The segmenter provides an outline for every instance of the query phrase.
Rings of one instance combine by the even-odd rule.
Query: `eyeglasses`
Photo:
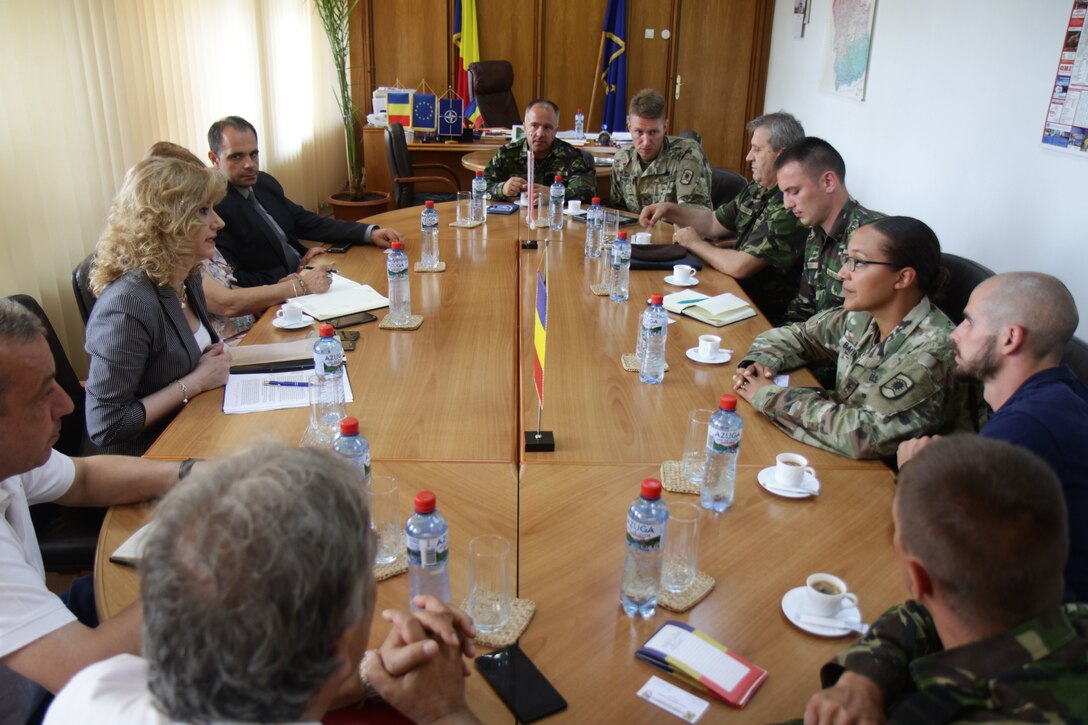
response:
[[[855,272],[858,268],[863,268],[867,266],[887,266],[899,269],[903,266],[889,262],[885,262],[865,260],[861,260],[844,253],[840,257],[840,261],[843,267],[847,269],[851,273]]]

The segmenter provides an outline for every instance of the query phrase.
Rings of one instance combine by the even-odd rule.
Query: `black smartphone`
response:
[[[329,319],[325,321],[337,329],[376,321],[377,317],[367,312],[359,312]]]
[[[345,253],[351,246],[350,242],[342,245],[330,246],[326,248],[326,252],[330,253],[341,254]]]
[[[521,649],[516,644],[476,658],[476,667],[515,715],[521,723],[530,723],[566,708],[567,703]]]

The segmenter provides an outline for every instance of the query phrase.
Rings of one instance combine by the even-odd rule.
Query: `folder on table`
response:
[[[663,299],[663,306],[669,311],[687,316],[713,326],[720,327],[756,316],[756,311],[744,300],[730,293],[726,293],[713,297],[690,291],[683,291],[666,295]]]
[[[360,284],[335,273],[332,277],[332,283],[328,291],[291,298],[301,304],[304,312],[317,320],[326,320],[332,318],[388,306],[390,301],[368,285]]]

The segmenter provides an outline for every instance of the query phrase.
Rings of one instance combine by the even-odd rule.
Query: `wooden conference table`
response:
[[[643,478],[658,475],[660,462],[680,456],[688,410],[713,406],[729,387],[733,365],[701,366],[683,355],[708,328],[685,317],[670,326],[666,355],[670,368],[662,385],[646,386],[619,365],[619,355],[633,350],[638,317],[650,292],[675,292],[662,281],[664,272],[632,272],[630,302],[621,305],[589,293],[597,262],[583,259],[583,228],[569,221],[562,232],[529,231],[517,216],[491,216],[484,228],[449,229],[453,208],[441,204],[440,250],[447,272],[411,276],[413,311],[424,314],[425,324],[416,332],[392,332],[362,325],[358,349],[346,356],[355,401],[347,411],[360,417],[379,472],[397,476],[404,517],[417,490],[432,489],[451,524],[451,583],[455,604],[467,594],[467,541],[482,533],[499,533],[510,539],[518,594],[539,606],[520,644],[570,704],[555,721],[667,721],[668,715],[634,695],[655,670],[633,658],[635,650],[668,618],[691,622],[771,673],[762,690],[743,711],[713,701],[707,717],[738,722],[764,722],[799,716],[809,695],[818,687],[818,668],[850,639],[823,640],[795,629],[781,613],[781,596],[815,570],[839,574],[859,596],[866,622],[903,597],[891,545],[889,506],[894,488],[891,474],[880,463],[854,461],[796,443],[741,401],[745,423],[735,505],[728,513],[703,516],[700,567],[718,582],[708,598],[683,615],[660,610],[651,621],[629,620],[618,606],[625,512]],[[295,446],[307,426],[305,409],[229,417],[221,413],[222,390],[195,397],[148,452],[149,457],[224,456],[262,435]],[[108,555],[147,518],[149,504],[112,508],[102,529],[95,575],[100,613],[108,617],[139,596],[136,570],[108,563]],[[521,435],[525,427],[536,428],[536,407],[532,376],[532,341],[535,276],[547,246],[549,267],[549,310],[543,427],[555,433],[554,453],[524,453]],[[823,487],[818,498],[788,501],[765,492],[754,479],[783,450],[802,451],[816,468]],[[335,259],[345,275],[384,291],[384,256],[368,246]],[[485,722],[510,722],[513,717],[480,676],[468,680],[469,703]],[[369,220],[404,231],[411,263],[419,259],[418,209],[405,209]],[[767,322],[761,316],[722,329],[723,345],[741,354]],[[408,599],[406,575],[379,583],[378,607],[403,607]],[[313,336],[313,330],[286,332],[273,328],[265,314],[243,344]],[[700,293],[742,292],[733,280],[708,268],[698,273]],[[372,631],[372,646],[379,644],[387,629],[379,620]],[[519,241],[537,237],[540,249],[522,250]],[[671,238],[671,228],[658,228],[656,242]],[[807,372],[797,372],[794,383],[813,384]],[[666,501],[696,501],[695,497],[666,494]]]

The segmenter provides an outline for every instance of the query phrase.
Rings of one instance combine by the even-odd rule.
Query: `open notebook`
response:
[[[368,285],[357,283],[339,274],[333,274],[330,289],[324,293],[304,295],[293,299],[301,304],[305,313],[318,320],[326,320],[332,318],[389,306],[388,299]]]
[[[756,316],[756,311],[744,300],[730,293],[726,293],[713,297],[691,291],[682,291],[666,295],[663,299],[663,305],[668,311],[687,316],[716,327],[721,327],[745,319]]]

